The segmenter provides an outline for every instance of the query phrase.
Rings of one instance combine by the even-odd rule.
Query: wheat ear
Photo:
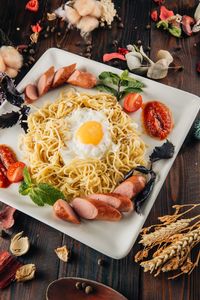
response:
[[[200,242],[200,227],[196,229],[183,235],[180,239],[175,242],[174,242],[166,248],[157,256],[150,260],[142,262],[140,265],[144,268],[144,272],[150,271],[151,274],[154,270],[156,270],[161,266],[167,261],[173,257],[180,255],[182,258],[184,255],[187,248],[192,246],[192,244]]]

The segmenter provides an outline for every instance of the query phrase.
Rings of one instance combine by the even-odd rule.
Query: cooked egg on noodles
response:
[[[88,108],[79,108],[72,112],[69,117],[66,117],[66,120],[69,126],[69,139],[66,143],[66,147],[60,149],[60,153],[63,160],[65,164],[69,164],[72,159],[76,158],[85,159],[92,158],[96,158],[100,159],[104,155],[106,151],[111,150],[114,152],[118,146],[113,143],[110,130],[110,125],[108,121],[106,116],[103,111],[98,111]]]
[[[30,114],[28,118],[28,133],[24,135],[21,144],[33,178],[38,182],[46,182],[60,189],[69,200],[77,196],[86,195],[92,193],[104,193],[111,192],[122,178],[125,173],[138,165],[145,165],[145,145],[138,132],[136,123],[124,112],[114,96],[103,93],[93,94],[79,93],[75,91],[64,90],[55,102],[46,104],[41,108]]]

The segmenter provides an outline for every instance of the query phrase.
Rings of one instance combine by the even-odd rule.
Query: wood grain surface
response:
[[[35,263],[37,267],[36,279],[26,283],[13,284],[5,290],[0,291],[0,300],[36,300],[44,299],[47,286],[52,281],[63,276],[81,277],[96,280],[117,290],[130,300],[196,300],[200,299],[200,290],[199,285],[200,269],[195,269],[191,276],[183,276],[173,281],[167,280],[167,274],[163,274],[157,278],[143,272],[139,265],[133,262],[133,257],[139,249],[137,242],[127,257],[117,261],[106,257],[84,245],[20,212],[15,212],[16,222],[10,233],[15,233],[23,230],[31,241],[31,251],[21,259],[22,262]],[[120,29],[116,21],[112,29],[98,29],[92,33],[91,40],[93,45],[91,58],[97,61],[102,61],[103,53],[114,51],[113,41],[117,40],[119,46],[125,46],[130,43],[134,43],[140,40],[149,53],[153,60],[158,49],[168,49],[175,58],[175,64],[184,66],[184,70],[180,72],[170,71],[168,77],[161,82],[176,87],[200,96],[200,79],[195,70],[195,65],[200,59],[200,34],[195,35],[189,38],[177,39],[155,28],[150,19],[150,11],[155,5],[152,0],[116,0],[115,3],[125,27]],[[172,205],[176,203],[182,204],[199,202],[200,194],[200,149],[199,144],[194,142],[190,133],[186,139],[158,197],[147,220],[146,226],[157,222],[157,217],[164,214],[172,213]],[[25,10],[26,0],[0,0],[0,26],[9,36],[16,45],[29,43],[29,37],[31,32],[30,25],[34,24],[48,12],[52,11],[64,2],[60,0],[40,0],[40,8],[39,13],[35,14]],[[56,33],[45,39],[40,40],[37,46],[36,60],[50,47],[58,47],[85,56],[87,45],[76,30],[67,31],[64,26],[60,38]],[[197,0],[165,0],[166,5],[181,14],[193,15],[195,6],[200,2]],[[72,251],[72,256],[70,262],[66,264],[58,260],[54,252],[55,248],[66,244]],[[9,248],[9,239],[0,238],[0,250]],[[98,266],[97,262],[99,258],[103,258],[106,263],[102,266]],[[18,82],[28,70],[24,69],[18,77]],[[120,68],[125,68],[124,63],[114,64]],[[145,28],[148,24],[152,24],[150,29]]]

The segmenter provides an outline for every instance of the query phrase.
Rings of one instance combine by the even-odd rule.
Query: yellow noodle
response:
[[[69,200],[73,197],[97,192],[104,193],[112,191],[125,173],[135,166],[142,164],[146,164],[144,157],[145,151],[145,145],[133,125],[131,118],[124,112],[114,96],[107,94],[101,93],[94,95],[64,90],[56,101],[52,104],[47,104],[42,108],[31,114],[28,119],[28,132],[23,139],[23,150],[25,154],[25,158],[28,160],[33,178],[38,182],[46,182],[60,189]],[[75,158],[67,165],[65,165],[59,152],[60,149],[66,146],[69,135],[68,125],[65,118],[75,110],[81,107],[87,107],[99,111],[103,110],[110,124],[112,141],[119,145],[118,149],[114,152],[109,149],[101,159],[89,158],[91,159],[83,159]]]

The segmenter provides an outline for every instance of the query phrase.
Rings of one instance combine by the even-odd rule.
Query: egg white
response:
[[[92,158],[96,158],[100,159],[108,150],[114,152],[118,149],[118,145],[114,144],[112,140],[110,131],[111,127],[109,122],[104,112],[102,111],[98,111],[88,108],[79,108],[74,111],[71,115],[66,118],[69,129],[69,133],[70,137],[66,143],[66,147],[61,149],[60,150],[60,154],[65,164],[69,164],[74,158],[85,159]],[[80,141],[76,136],[77,132],[82,125],[89,121],[95,121],[100,123],[102,127],[103,132],[103,136],[101,140],[98,145],[89,144],[85,144]]]

